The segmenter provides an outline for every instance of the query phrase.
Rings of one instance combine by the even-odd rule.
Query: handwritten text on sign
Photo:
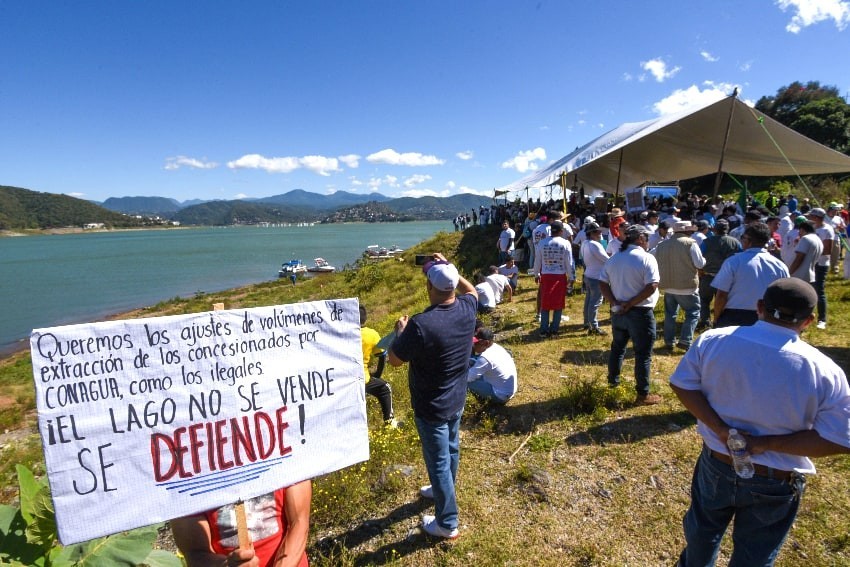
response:
[[[69,544],[216,507],[240,499],[246,499],[368,459],[368,450],[358,304],[355,298],[298,304],[39,329],[32,332],[31,348],[40,427],[61,542]]]

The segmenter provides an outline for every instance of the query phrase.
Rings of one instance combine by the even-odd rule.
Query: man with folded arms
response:
[[[752,326],[709,330],[702,334],[685,354],[670,379],[671,387],[683,404],[698,420],[697,430],[705,442],[694,471],[690,505],[683,522],[686,545],[678,564],[683,567],[714,565],[724,532],[733,520],[733,551],[728,565],[772,565],[794,521],[805,486],[805,475],[816,473],[810,458],[850,452],[850,392],[844,372],[829,358],[802,340],[799,334],[813,322],[817,296],[811,285],[797,278],[782,278],[770,284],[757,305],[759,320]],[[726,445],[731,427],[743,434],[756,471],[751,479],[738,478]]]

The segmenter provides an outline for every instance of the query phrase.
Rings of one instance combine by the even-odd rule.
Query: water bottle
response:
[[[733,466],[737,475],[742,478],[747,479],[752,478],[754,474],[754,466],[751,460],[750,455],[746,449],[747,445],[746,440],[736,429],[730,429],[727,443],[733,462]]]

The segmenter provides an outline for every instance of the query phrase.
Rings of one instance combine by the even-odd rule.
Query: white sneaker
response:
[[[425,485],[427,486],[422,486],[419,491],[421,496],[428,499],[434,499],[434,497],[432,485]]]
[[[825,329],[826,329],[826,322],[824,321],[819,321],[816,326],[817,328],[822,330]]]
[[[442,527],[436,522],[435,516],[431,515],[423,515],[422,520],[422,528],[424,532],[433,537],[438,537],[448,539],[456,539],[459,535],[458,529],[456,528],[450,530]]]

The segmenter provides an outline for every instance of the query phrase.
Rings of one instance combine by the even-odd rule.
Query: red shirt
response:
[[[244,502],[246,516],[249,533],[257,556],[262,567],[272,567],[276,553],[282,542],[287,528],[285,514],[285,489],[282,488],[271,493],[254,498]],[[227,555],[239,547],[235,513],[235,504],[229,504],[215,510],[203,513],[210,525],[213,552],[218,554]],[[308,562],[305,552],[299,564],[300,567],[308,567]]]

